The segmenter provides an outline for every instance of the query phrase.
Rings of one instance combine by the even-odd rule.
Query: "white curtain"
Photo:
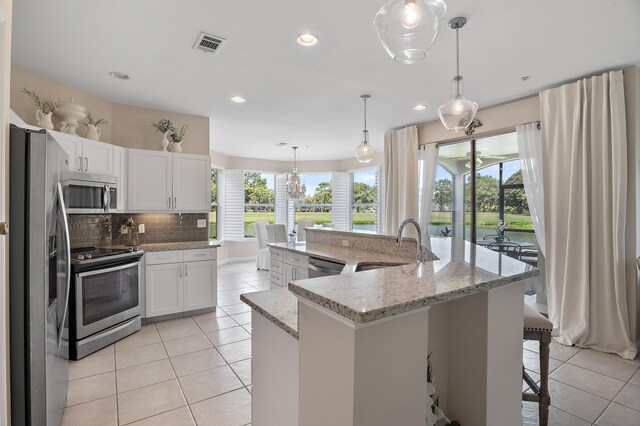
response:
[[[418,219],[418,135],[416,125],[386,132],[384,145],[385,153],[385,200],[384,204],[385,210],[384,234],[395,235],[400,224],[407,218]],[[416,236],[415,232],[407,227],[407,235]]]
[[[544,198],[544,176],[542,170],[542,139],[540,127],[538,123],[523,124],[516,127],[518,147],[524,187],[537,241],[541,252],[545,253]]]
[[[626,198],[627,188],[627,157],[626,126],[622,71],[608,73],[545,91],[540,94],[542,127],[542,152],[544,179],[545,246],[548,289],[549,313],[554,326],[554,335],[560,342],[615,353],[630,359],[635,357],[637,349],[630,337],[630,317],[628,312],[625,267]]]
[[[432,143],[422,145],[419,151],[419,175],[420,179],[419,210],[419,221],[422,231],[423,241],[427,241],[429,233],[429,223],[433,201],[433,196],[436,178],[436,174],[438,163],[438,148],[437,144]]]

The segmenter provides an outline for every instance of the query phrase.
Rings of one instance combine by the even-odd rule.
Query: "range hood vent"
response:
[[[226,41],[226,39],[209,34],[201,32],[196,42],[193,47],[194,49],[203,51],[205,52],[217,54],[218,52]]]

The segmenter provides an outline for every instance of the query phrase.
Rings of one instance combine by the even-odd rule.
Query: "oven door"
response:
[[[141,261],[79,273],[75,275],[76,339],[82,339],[140,314],[140,307],[139,300],[140,296],[139,281],[141,274]]]

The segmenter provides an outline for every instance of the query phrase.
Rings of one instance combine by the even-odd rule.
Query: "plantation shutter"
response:
[[[287,199],[287,228],[288,234],[292,234],[291,233],[295,228],[295,220],[296,202],[295,200],[291,200]]]
[[[225,183],[224,228],[224,240],[239,241],[244,239],[244,170],[225,170]]]
[[[379,165],[376,169],[376,186],[377,190],[376,205],[376,232],[380,232],[383,228],[382,227],[383,216],[382,211],[382,202],[381,204],[382,196],[382,189],[381,168]]]
[[[346,230],[350,229],[349,218],[349,213],[350,207],[348,204],[349,197],[348,192],[349,174],[344,172],[332,172],[332,221],[336,229]]]
[[[287,218],[288,220],[287,212],[288,202],[286,194],[285,185],[287,177],[287,173],[276,174],[276,183],[275,206],[275,224],[288,224]]]

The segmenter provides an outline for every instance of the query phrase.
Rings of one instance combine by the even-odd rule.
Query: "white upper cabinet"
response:
[[[83,160],[84,172],[94,174],[109,175],[113,175],[113,145],[85,139],[82,144],[83,148]]]
[[[95,174],[108,175],[113,175],[113,145],[59,132],[52,131],[51,133],[63,148],[69,157],[68,170],[73,171]]]
[[[180,211],[209,211],[211,200],[211,169],[210,160],[208,156],[184,154],[173,154],[173,192],[174,200],[173,209]]]
[[[129,149],[127,173],[128,187],[128,196],[127,210],[133,212],[170,211],[173,207],[172,176],[172,154],[165,152]]]
[[[116,212],[124,212],[126,209],[126,202],[127,198],[126,195],[127,191],[126,168],[126,149],[118,146],[113,146],[113,175],[118,178],[118,192]]]
[[[210,161],[208,156],[130,149],[128,156],[127,179],[128,183],[127,206],[127,211],[136,212],[208,212],[210,208]]]

